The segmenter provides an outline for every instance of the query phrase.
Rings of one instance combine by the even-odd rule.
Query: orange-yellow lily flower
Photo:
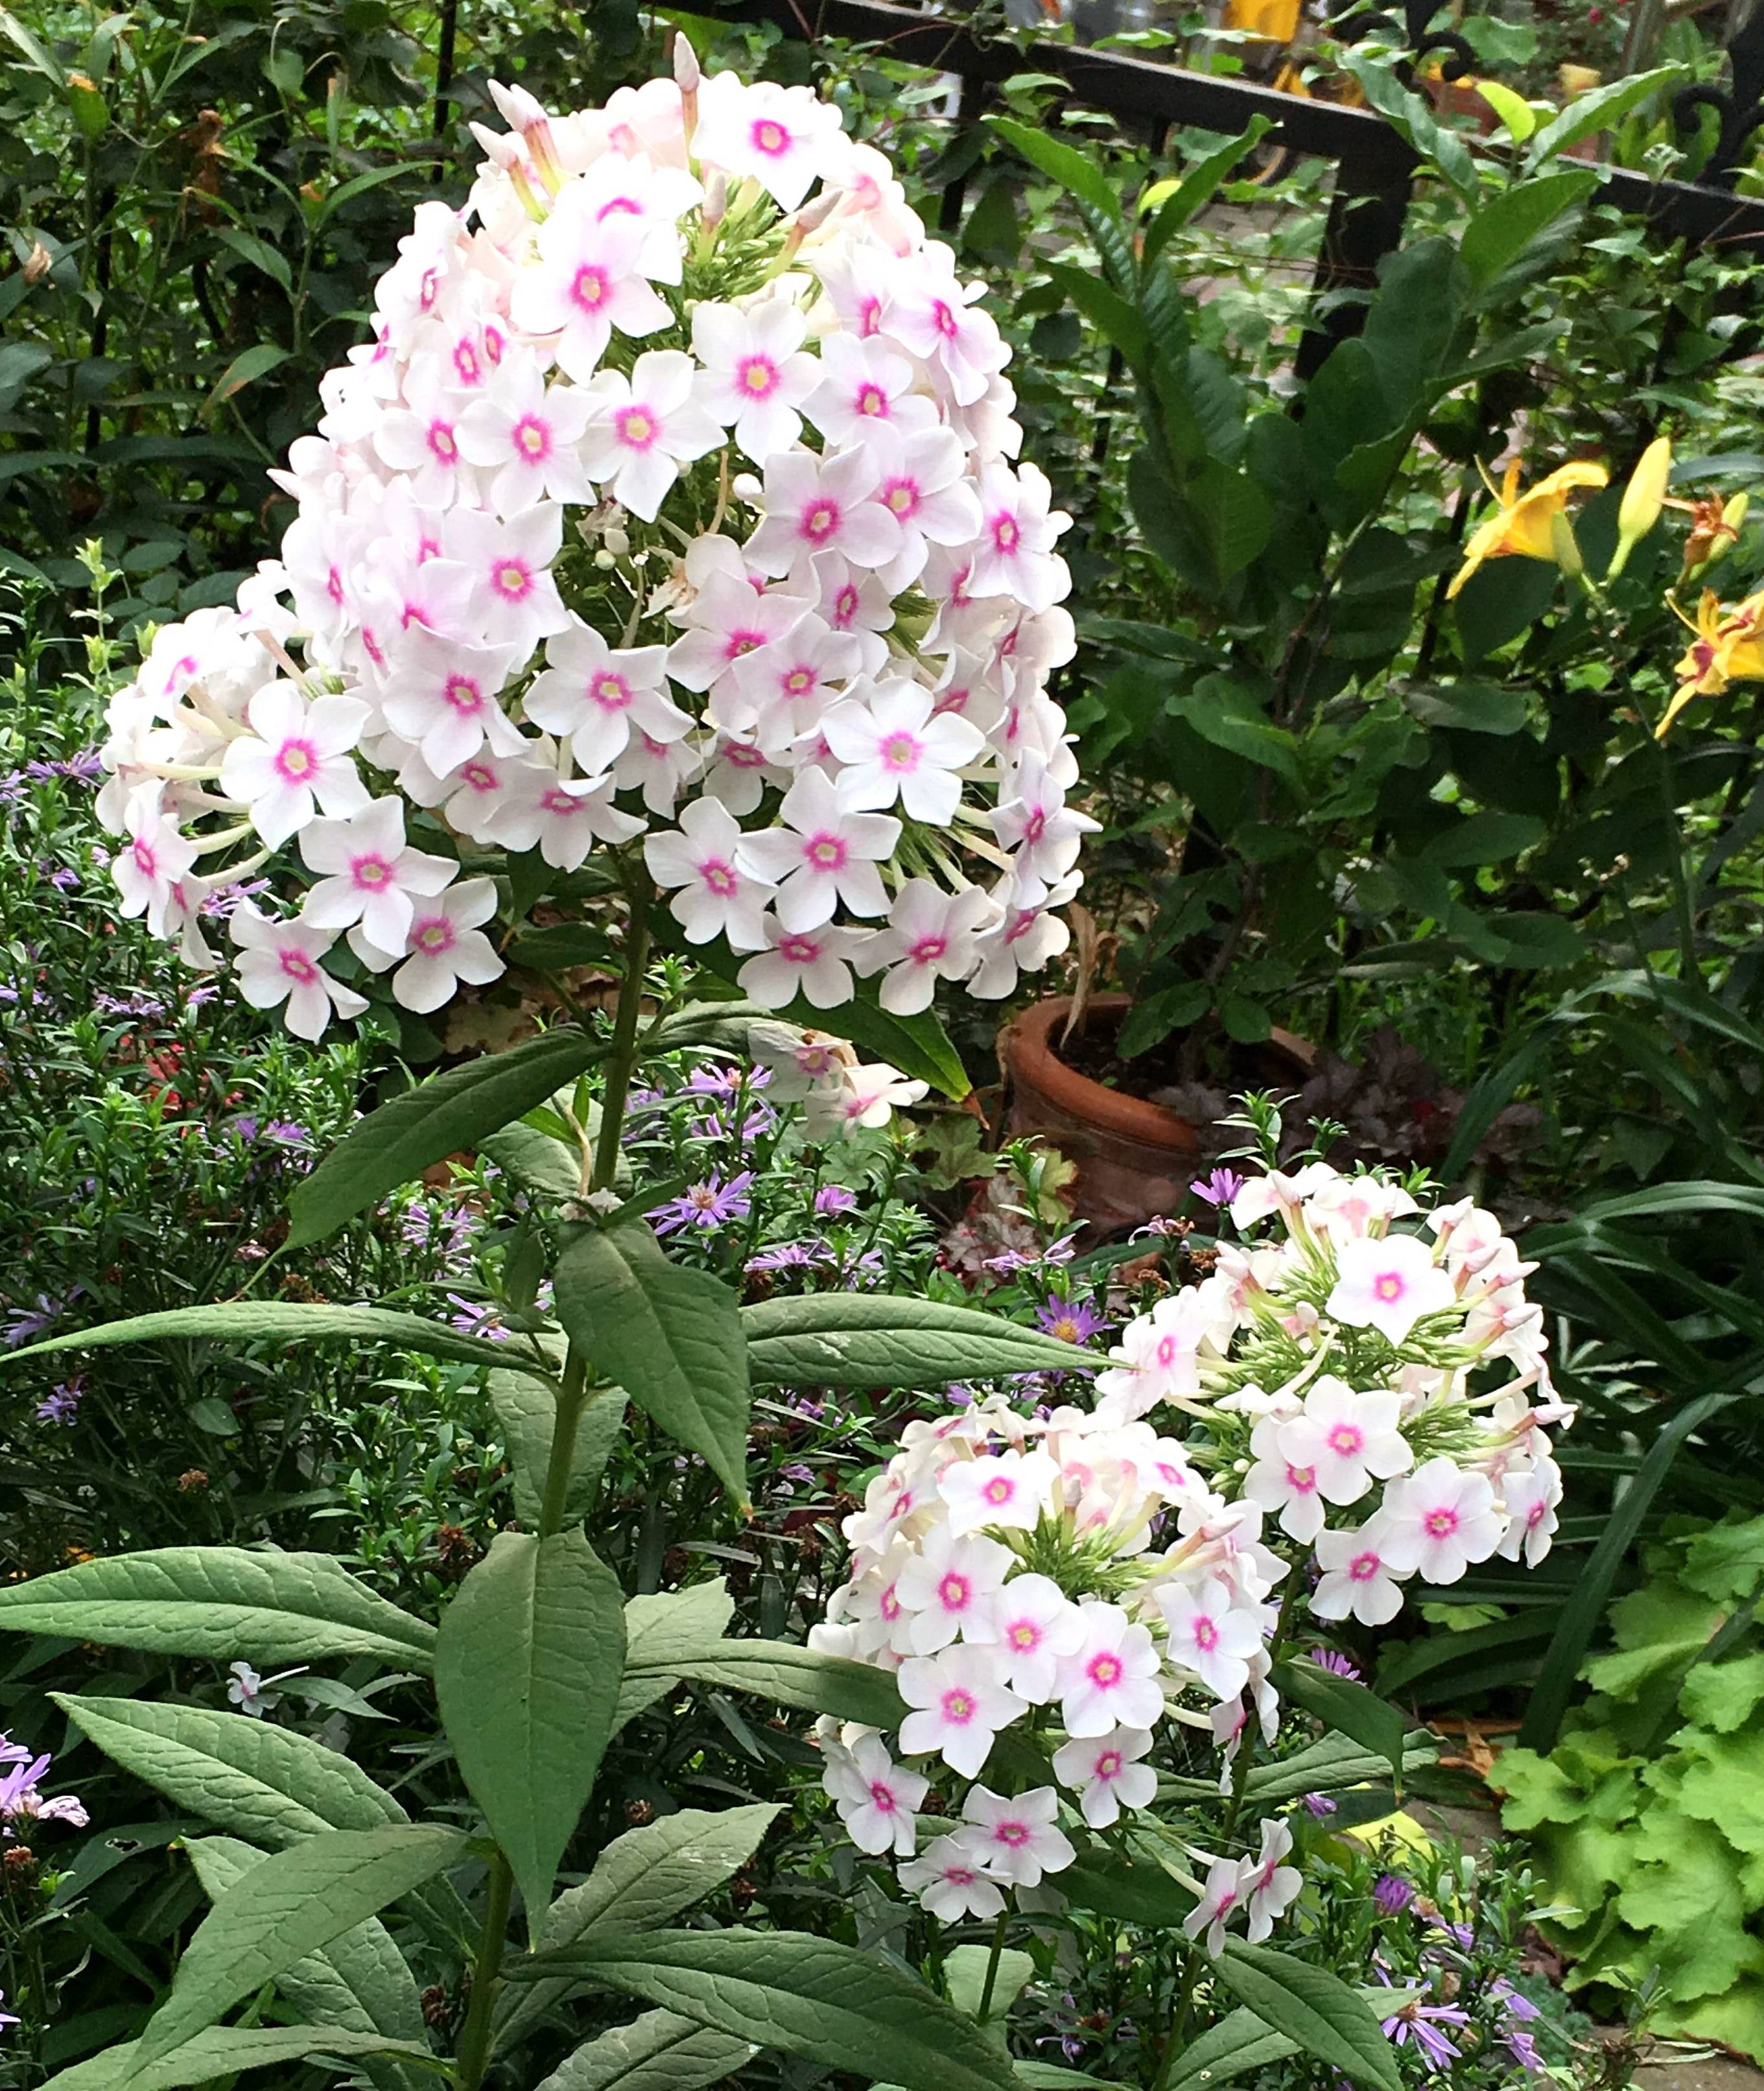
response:
[[[1456,597],[1475,571],[1489,558],[1516,555],[1555,563],[1554,518],[1566,514],[1568,495],[1581,488],[1602,488],[1608,484],[1608,472],[1602,465],[1578,460],[1563,465],[1521,494],[1519,488],[1520,468],[1516,461],[1509,466],[1499,489],[1489,484],[1500,505],[1497,511],[1477,527],[1467,543],[1464,561],[1447,588],[1447,600]]]
[[[1695,697],[1722,694],[1732,681],[1764,680],[1764,591],[1746,598],[1731,612],[1724,613],[1714,591],[1704,591],[1695,620],[1684,619],[1696,636],[1676,668],[1680,683],[1654,735],[1662,738],[1680,712]]]

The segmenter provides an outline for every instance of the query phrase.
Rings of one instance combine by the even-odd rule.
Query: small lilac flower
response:
[[[57,1385],[37,1406],[35,1412],[37,1421],[58,1425],[72,1425],[84,1390],[82,1377],[77,1374]]]
[[[216,887],[204,897],[199,904],[198,914],[213,919],[228,919],[242,902],[255,899],[270,890],[270,882],[265,878],[231,882]]]
[[[1542,2016],[1539,2007],[1521,1993],[1507,1978],[1500,1977],[1491,1985],[1490,1994],[1503,2007],[1509,2016],[1523,2022],[1535,2020]]]
[[[1326,1819],[1338,1811],[1338,1802],[1325,1794],[1313,1792],[1302,1796],[1303,1804],[1313,1818],[1320,1822]]]
[[[748,1259],[744,1268],[749,1273],[773,1273],[789,1270],[811,1268],[827,1260],[829,1252],[824,1244],[790,1241],[770,1244]]]
[[[856,1194],[843,1185],[830,1183],[819,1186],[814,1195],[813,1210],[817,1216],[835,1216],[852,1211],[856,1207],[857,1201]]]
[[[1359,1681],[1362,1675],[1361,1670],[1346,1656],[1331,1649],[1318,1647],[1309,1651],[1309,1659],[1320,1667],[1350,1681]]]
[[[0,1819],[11,1835],[13,1826],[19,1822],[63,1822],[73,1827],[84,1827],[89,1819],[84,1804],[71,1794],[45,1798],[40,1791],[41,1783],[50,1768],[51,1758],[46,1753],[33,1758],[7,1742],[5,1758],[10,1768],[0,1775]]]
[[[1539,2073],[1544,2069],[1544,2063],[1533,2035],[1518,2028],[1509,2027],[1502,2036],[1502,2041],[1523,2068],[1529,2073]]]
[[[446,1296],[448,1302],[458,1310],[450,1319],[451,1326],[460,1333],[494,1342],[507,1341],[511,1331],[499,1321],[497,1308],[493,1303],[473,1302],[459,1294],[450,1292]]]
[[[1067,1343],[1080,1346],[1110,1326],[1088,1304],[1055,1299],[1037,1311],[1037,1325],[1046,1333]]]
[[[232,1131],[241,1145],[248,1145],[255,1144],[260,1136],[261,1121],[255,1115],[245,1114],[239,1117],[233,1122]]]
[[[1388,1917],[1398,1915],[1412,1902],[1416,1892],[1412,1884],[1394,1874],[1386,1873],[1380,1875],[1374,1883],[1372,1892],[1374,1902],[1381,1912]]]
[[[227,1697],[244,1714],[260,1719],[280,1704],[283,1695],[269,1688],[287,1679],[304,1674],[304,1666],[286,1671],[265,1679],[248,1662],[240,1659],[230,1665],[232,1682],[227,1687]]]
[[[752,1171],[744,1171],[723,1183],[716,1173],[701,1183],[689,1186],[680,1197],[650,1210],[648,1214],[658,1235],[666,1235],[691,1227],[703,1232],[715,1231],[729,1221],[748,1214],[752,1201],[746,1194],[753,1180]]]
[[[796,1463],[782,1469],[783,1478],[800,1484],[813,1483],[817,1478],[816,1471],[805,1464]]]
[[[15,2026],[22,2023],[19,2017],[0,2009],[0,2028]],[[5,1992],[0,1990],[0,2004],[3,2004],[5,1998]]]
[[[271,1120],[263,1127],[263,1138],[280,1145],[300,1148],[311,1145],[311,1136],[308,1130],[294,1121]]]
[[[1144,1226],[1134,1231],[1129,1238],[1132,1242],[1150,1238],[1163,1238],[1181,1235],[1184,1231],[1184,1223],[1171,1216],[1155,1215]]]
[[[54,1300],[48,1293],[38,1292],[33,1304],[15,1307],[0,1323],[0,1340],[8,1347],[16,1347],[46,1332],[65,1310],[67,1300]]]
[[[982,1267],[1002,1275],[1011,1275],[1020,1271],[1069,1263],[1076,1252],[1076,1234],[1069,1234],[1042,1248],[1029,1252],[1009,1248],[995,1257],[985,1260]]]
[[[78,890],[81,882],[79,873],[72,867],[63,865],[50,869],[47,874],[48,882],[58,891],[67,893]]]
[[[1216,1209],[1227,1207],[1242,1188],[1245,1179],[1240,1174],[1227,1168],[1219,1167],[1214,1170],[1205,1177],[1196,1179],[1189,1185],[1189,1195]]]
[[[1460,2057],[1460,2051],[1441,2028],[1443,2024],[1460,2028],[1470,2024],[1469,2014],[1459,2006],[1429,2004],[1417,1999],[1404,2005],[1381,2023],[1381,2029],[1395,2046],[1412,2044],[1434,2070],[1444,2070]],[[1379,1971],[1381,1979],[1388,1982],[1389,1977]]]

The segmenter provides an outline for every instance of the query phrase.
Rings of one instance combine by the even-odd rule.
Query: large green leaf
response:
[[[731,1929],[607,1935],[581,1942],[563,1955],[541,1956],[508,1971],[515,1977],[567,1974],[618,1988],[739,2037],[910,2091],[1009,2091],[1014,2082],[1007,2059],[978,2027],[911,1975],[876,1955],[804,1934]]]
[[[0,1629],[226,1662],[243,1656],[266,1663],[307,1664],[339,1657],[373,1656],[426,1671],[436,1632],[356,1580],[334,1556],[229,1547],[177,1547],[96,1559],[0,1589]]]
[[[1373,1752],[1341,1735],[1331,1735],[1292,1757],[1259,1765],[1249,1772],[1245,1786],[1246,1798],[1264,1809],[1310,1792],[1331,1793],[1387,1779],[1391,1767],[1382,1752]],[[1430,1740],[1409,1740],[1404,1753],[1404,1770],[1412,1770],[1434,1763],[1438,1753]]]
[[[1402,1713],[1377,1692],[1303,1658],[1277,1664],[1271,1679],[1282,1694],[1312,1716],[1388,1761],[1399,1795],[1403,1780],[1406,1724]]]
[[[625,1606],[627,1658],[615,1725],[615,1731],[668,1690],[678,1675],[671,1666],[675,1657],[718,1640],[732,1619],[735,1606],[720,1576],[677,1592],[656,1593],[632,1598]]]
[[[719,2082],[744,2066],[757,2051],[757,2044],[670,2011],[648,2011],[628,2025],[610,2028],[576,2049],[539,2087],[539,2091],[692,2091]]]
[[[287,1245],[297,1248],[319,1240],[435,1163],[520,1119],[608,1053],[610,1043],[569,1025],[556,1028],[503,1052],[481,1058],[426,1080],[382,1106],[352,1128],[295,1188],[289,1200],[292,1222]]]
[[[1555,118],[1532,135],[1526,156],[1527,172],[1540,168],[1551,157],[1566,152],[1583,140],[1615,124],[1640,104],[1667,87],[1676,88],[1691,77],[1688,67],[1670,65],[1619,80],[1576,97]]]
[[[143,2065],[140,2041],[112,2047],[50,2078],[40,2091],[183,2091],[183,2087],[222,2081],[235,2072],[330,2056],[348,2058],[390,2054],[418,2065],[433,2065],[431,2052],[390,2041],[386,2037],[320,2024],[270,2027],[209,2027],[159,2060]]]
[[[1082,152],[1044,131],[995,114],[985,119],[987,123],[1026,161],[1067,192],[1082,217],[1108,278],[1119,293],[1130,295],[1137,278],[1132,244],[1116,196],[1100,165]]]
[[[185,1947],[169,1995],[152,2019],[137,2047],[137,2067],[158,2060],[208,2027],[264,1984],[429,1879],[463,1856],[468,1841],[463,1833],[437,1824],[409,1824],[326,1833],[270,1856],[219,1898]]]
[[[1189,222],[1211,200],[1273,125],[1270,118],[1259,113],[1253,116],[1247,129],[1190,166],[1171,195],[1159,205],[1144,236],[1141,255],[1141,268],[1149,269],[1175,232]]]
[[[835,1386],[843,1388],[915,1388],[1055,1369],[1095,1371],[1105,1360],[1098,1355],[981,1310],[905,1296],[830,1292],[786,1297],[743,1306],[739,1318],[748,1346],[748,1369],[755,1384]]]
[[[257,1844],[281,1847],[334,1829],[366,1830],[408,1820],[400,1804],[343,1755],[291,1730],[236,1713],[144,1700],[55,1695],[53,1700],[99,1749],[178,1805]]]
[[[1073,1905],[1121,1922],[1147,1929],[1179,1928],[1195,1907],[1195,1896],[1147,1855],[1136,1859],[1100,1843],[1086,1851],[1060,1875],[1061,1891]]]
[[[756,1640],[710,1640],[695,1645],[676,1645],[657,1659],[647,1660],[634,1651],[627,1658],[627,1676],[635,1684],[649,1676],[687,1679],[755,1694],[783,1705],[882,1728],[897,1727],[908,1712],[891,1674],[873,1666],[783,1642]]]
[[[1404,2091],[1392,2049],[1368,2003],[1333,1972],[1263,1947],[1252,1947],[1229,1937],[1215,1969],[1221,1983],[1267,2026],[1292,2040],[1297,2047],[1358,2085],[1376,2086],[1378,2091]]]
[[[559,1951],[597,1930],[639,1931],[658,1928],[722,1884],[749,1858],[779,1809],[777,1804],[755,1804],[716,1813],[687,1809],[621,1834],[602,1851],[586,1882],[559,1896],[545,1915],[537,1944],[541,1951]],[[500,2040],[507,2043],[562,1998],[568,1985],[554,1981],[508,1990],[499,2002],[496,2020]]]
[[[465,1782],[515,1873],[533,1929],[549,1901],[559,1865],[592,1788],[611,1727],[625,1654],[622,1596],[616,1577],[598,1560],[580,1529],[541,1537],[529,1533],[500,1533],[444,1611],[435,1652],[436,1690],[444,1725]]]
[[[554,1274],[558,1318],[600,1377],[616,1383],[669,1434],[703,1458],[740,1503],[746,1503],[745,1448],[750,1397],[744,1348],[734,1293],[709,1274],[670,1262],[649,1225],[637,1219],[606,1228],[582,1226],[565,1247]]]
[[[1266,2026],[1252,2011],[1240,2007],[1213,2024],[1181,2050],[1165,2084],[1166,2091],[1181,2091],[1191,2085],[1197,2091],[1214,2091],[1212,2088],[1288,2057],[1296,2051],[1296,2043]]]
[[[339,1340],[387,1349],[405,1349],[456,1362],[546,1375],[541,1362],[528,1360],[517,1346],[471,1338],[420,1315],[367,1305],[241,1300],[157,1312],[74,1330],[9,1354],[12,1363],[58,1352],[76,1351],[181,1338],[244,1343],[257,1341],[289,1344]]]
[[[517,1518],[531,1528],[538,1525],[556,1416],[556,1399],[551,1390],[524,1374],[493,1371],[487,1383],[490,1397],[503,1434]],[[623,1422],[627,1405],[622,1390],[608,1388],[599,1390],[586,1405],[578,1426],[563,1512],[566,1524],[580,1524],[590,1509],[602,1472]]]
[[[1460,244],[1460,257],[1478,291],[1500,274],[1541,232],[1565,212],[1585,202],[1600,182],[1598,172],[1591,168],[1561,170],[1508,189],[1477,210],[1465,230]]]

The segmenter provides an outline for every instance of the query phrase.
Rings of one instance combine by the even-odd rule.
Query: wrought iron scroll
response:
[[[1753,135],[1764,127],[1764,0],[1755,0],[1749,15],[1728,44],[1729,85],[1724,88],[1702,83],[1682,89],[1673,98],[1674,125],[1681,134],[1697,128],[1698,112],[1706,107],[1715,112],[1720,122],[1715,144],[1697,179],[1702,183],[1732,190],[1736,185]]]
[[[1477,62],[1473,48],[1460,32],[1436,24],[1436,18],[1447,11],[1447,0],[1402,0],[1401,20],[1391,12],[1362,0],[1337,0],[1326,10],[1329,31],[1339,42],[1355,43],[1375,32],[1402,48],[1408,54],[1396,67],[1404,86],[1412,86],[1416,67],[1433,54],[1443,54],[1440,76],[1449,84],[1461,80]]]

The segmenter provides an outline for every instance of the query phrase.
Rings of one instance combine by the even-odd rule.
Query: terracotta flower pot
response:
[[[1144,1225],[1155,1215],[1177,1210],[1196,1172],[1216,1149],[1210,1130],[1163,1105],[1111,1088],[1082,1074],[1059,1057],[1058,1042],[1072,1006],[1070,997],[1037,1002],[1017,1014],[1000,1033],[1000,1052],[1011,1089],[1007,1128],[1012,1136],[1040,1135],[1076,1165],[1077,1175],[1066,1192],[1092,1244]],[[1277,1029],[1262,1044],[1244,1050],[1243,1086],[1297,1085],[1310,1071],[1313,1049],[1295,1035]],[[1128,996],[1093,996],[1086,1028],[1117,1030],[1131,1004]]]

